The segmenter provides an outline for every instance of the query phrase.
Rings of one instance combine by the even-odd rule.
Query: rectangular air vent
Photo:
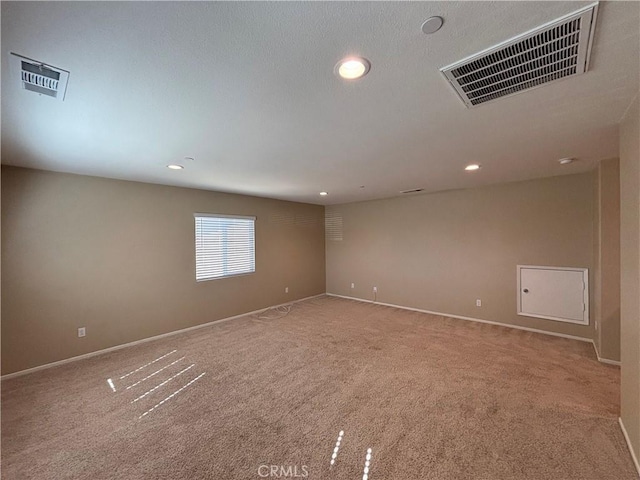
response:
[[[467,107],[475,106],[541,86],[548,83],[586,72],[588,68],[591,45],[593,38],[598,3],[594,3],[579,10],[441,69],[441,71],[455,90]]]
[[[61,100],[64,100],[69,74],[69,72],[13,53],[10,53],[10,59],[12,75],[20,82],[22,88],[29,91]]]

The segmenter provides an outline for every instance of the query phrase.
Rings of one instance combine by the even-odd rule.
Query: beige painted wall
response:
[[[619,159],[610,159],[599,162],[594,175],[595,184],[594,219],[593,289],[594,293],[592,301],[594,324],[596,328],[595,342],[601,358],[616,361],[620,361],[620,182]]]
[[[601,340],[600,329],[602,321],[602,307],[601,303],[602,289],[601,280],[602,272],[600,254],[601,245],[600,241],[601,227],[601,202],[602,194],[600,184],[600,173],[599,164],[594,171],[593,180],[593,190],[594,194],[593,209],[593,221],[592,270],[590,278],[592,281],[591,290],[593,293],[590,304],[591,312],[591,317],[594,322],[594,346],[599,353],[601,349]]]
[[[324,207],[319,206],[196,190],[8,167],[2,167],[2,373],[6,374],[82,354],[325,292]],[[196,283],[195,277],[193,212],[256,215],[256,274]],[[81,325],[87,327],[87,337],[77,339],[77,329]],[[288,285],[290,294],[283,293]]]
[[[516,315],[516,264],[582,267],[592,268],[592,229],[593,173],[586,173],[473,189],[452,191],[327,207],[327,292],[365,299],[373,299],[372,286],[378,286],[377,301],[573,335],[593,339],[593,320],[588,327]],[[482,307],[474,306],[477,298],[482,299]]]
[[[628,433],[636,457],[640,460],[640,139],[640,103],[637,97],[627,112],[620,126],[621,239],[621,362],[621,418]]]

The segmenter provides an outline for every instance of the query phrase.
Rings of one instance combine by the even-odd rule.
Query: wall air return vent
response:
[[[23,89],[60,100],[64,100],[69,76],[69,72],[13,53],[10,53],[10,59],[12,75],[20,82]]]
[[[581,74],[587,71],[597,12],[598,3],[594,3],[579,10],[441,69],[441,71],[450,83],[467,107],[475,106],[541,86],[568,77]]]

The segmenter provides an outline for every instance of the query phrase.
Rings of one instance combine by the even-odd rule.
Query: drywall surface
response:
[[[593,173],[586,173],[479,188],[332,206],[326,209],[327,292],[449,314],[471,317],[593,339],[593,321],[585,326],[517,315],[516,268],[517,264],[592,268],[592,229]],[[476,307],[476,299],[481,299],[482,307]],[[374,285],[379,291],[373,294]]]
[[[602,224],[601,219],[601,206],[602,194],[600,182],[600,165],[599,163],[594,172],[593,179],[594,182],[593,187],[594,196],[593,207],[593,249],[591,278],[593,295],[591,299],[591,317],[594,322],[594,345],[598,353],[601,349],[601,337],[602,307],[601,303],[602,291],[601,279],[602,275],[601,256],[601,240],[600,242]]]
[[[596,229],[598,233],[598,258],[599,268],[596,273],[599,286],[599,301],[598,318],[599,328],[597,333],[599,354],[603,358],[616,361],[620,361],[620,172],[618,159],[611,159],[600,162],[596,171],[596,176],[598,180],[598,202],[595,206],[599,219]]]
[[[640,459],[640,219],[639,215],[640,209],[640,104],[637,97],[628,110],[620,126],[620,186],[621,234],[621,360],[621,417],[637,458]]]
[[[141,339],[325,292],[324,207],[320,206],[197,190],[9,167],[2,167],[2,373],[6,374]],[[256,216],[256,273],[202,282],[195,281],[194,234],[194,216],[196,212]],[[77,338],[77,327],[86,327],[86,338]]]

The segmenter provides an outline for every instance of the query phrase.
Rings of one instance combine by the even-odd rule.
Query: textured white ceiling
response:
[[[434,191],[587,171],[597,160],[618,156],[618,122],[639,88],[640,3],[601,1],[590,68],[588,73],[470,110],[465,107],[438,71],[442,67],[575,10],[591,2],[284,2],[280,3],[154,2],[2,2],[2,164],[256,195],[321,204],[331,204],[397,195],[402,190],[417,188]],[[10,51],[71,71],[66,99],[63,103],[22,90],[7,68]],[[362,55],[372,62],[370,74],[351,84],[334,77],[333,68],[338,59],[350,54]],[[420,32],[421,23],[432,14],[445,17],[443,29],[429,37]],[[462,169],[468,162],[482,163],[483,169],[470,175]],[[556,159],[570,155],[581,161],[561,168]],[[168,163],[185,163],[187,169],[177,172],[165,168]],[[317,196],[322,189],[331,192],[328,197]],[[182,161],[185,156],[195,157],[195,162]]]

